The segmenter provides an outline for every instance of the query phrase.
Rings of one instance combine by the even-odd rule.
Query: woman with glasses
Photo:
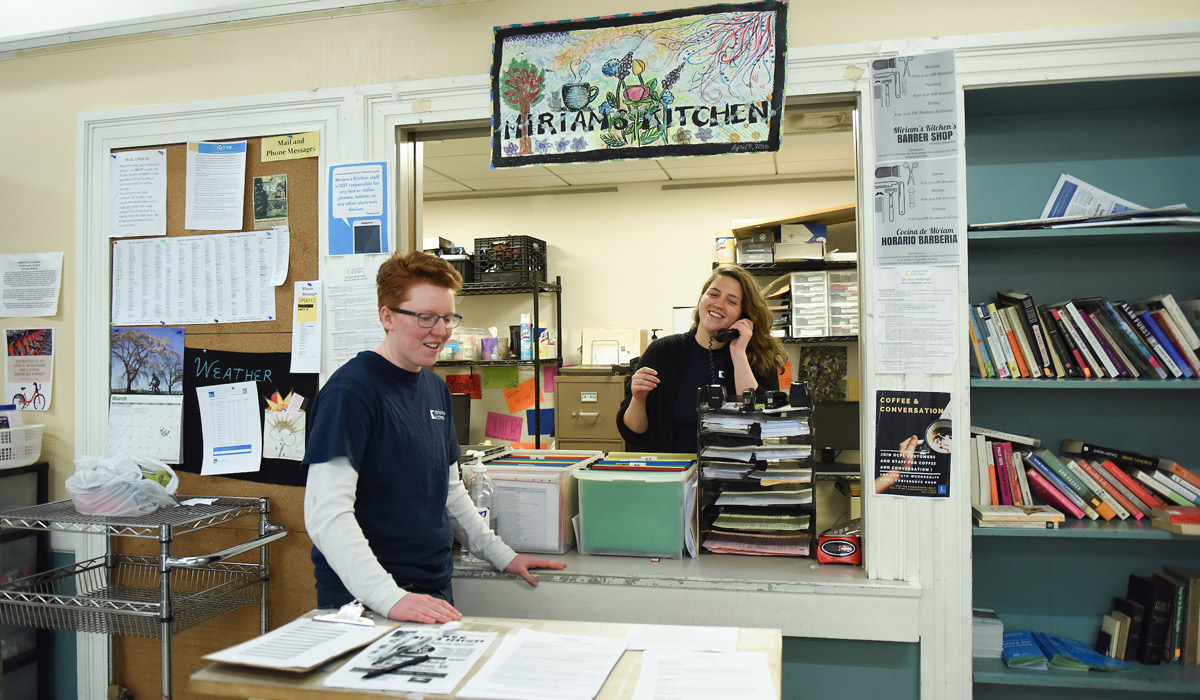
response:
[[[309,468],[305,498],[305,524],[314,544],[312,552],[319,608],[337,607],[355,600],[392,619],[425,623],[445,622],[462,618],[452,603],[453,540],[456,536],[469,550],[501,569],[538,585],[529,568],[564,568],[563,563],[514,553],[480,518],[458,474],[459,449],[451,413],[450,394],[444,381],[429,369],[462,317],[455,313],[455,293],[461,288],[461,277],[446,261],[423,253],[396,254],[380,267],[377,277],[379,316],[386,335],[377,349],[360,353],[336,371],[323,386],[308,412],[308,441],[304,463]]]

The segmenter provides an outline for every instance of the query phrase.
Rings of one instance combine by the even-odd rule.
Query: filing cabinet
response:
[[[616,418],[624,393],[624,376],[598,375],[560,375],[556,379],[555,387],[557,448],[575,450],[624,451],[624,443],[616,426]]]

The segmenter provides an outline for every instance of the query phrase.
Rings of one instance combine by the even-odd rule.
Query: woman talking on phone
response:
[[[739,395],[746,389],[778,389],[778,369],[788,360],[782,344],[768,333],[773,320],[761,291],[744,269],[735,265],[721,264],[703,286],[693,317],[693,326],[688,332],[662,337],[651,344],[639,360],[625,387],[625,395],[617,417],[618,428],[629,450],[653,452],[697,452],[698,388],[719,383],[732,394]],[[718,332],[727,329],[733,331],[732,339],[718,338]]]

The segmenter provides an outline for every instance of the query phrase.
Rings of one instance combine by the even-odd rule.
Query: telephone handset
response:
[[[714,342],[728,342],[737,338],[740,334],[736,329],[730,328],[721,328],[713,336]]]

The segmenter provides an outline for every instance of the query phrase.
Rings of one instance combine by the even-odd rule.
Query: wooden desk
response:
[[[325,677],[351,657],[354,652],[310,672],[301,674],[266,670],[211,662],[190,677],[189,690],[194,693],[226,697],[271,700],[374,700],[384,697],[406,697],[432,700],[454,697],[442,695],[401,696],[393,693],[329,688],[322,686]],[[465,617],[463,630],[506,632],[523,627],[551,633],[613,637],[623,637],[629,628],[627,624],[591,622],[577,622]],[[782,635],[779,629],[739,628],[738,651],[760,651],[766,653],[776,697],[780,697]],[[642,652],[626,652],[618,662],[597,696],[597,700],[626,700],[632,697],[641,667]],[[499,637],[477,663],[475,672],[481,667],[499,645]]]

